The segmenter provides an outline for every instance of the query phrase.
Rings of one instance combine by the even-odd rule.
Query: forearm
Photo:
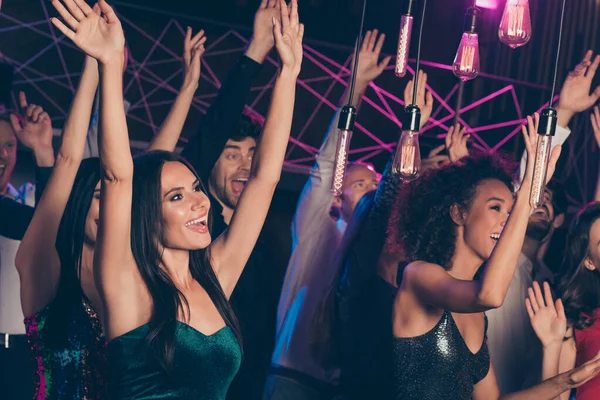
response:
[[[478,296],[478,300],[480,304],[487,308],[492,308],[499,307],[503,302],[513,277],[517,264],[524,238],[531,209],[529,202],[529,188],[522,187],[517,194],[513,209],[502,231],[501,236],[493,251],[491,256],[484,270],[479,292]]]
[[[246,50],[243,54],[260,64],[262,64],[272,47],[273,46],[265,42],[261,41],[254,40],[254,36],[250,41]]]
[[[83,156],[86,136],[91,116],[92,107],[97,87],[98,87],[99,74],[96,60],[86,60],[80,82],[64,127],[61,146],[57,157],[77,160],[81,160]],[[52,166],[54,162],[50,165],[37,165],[40,166]],[[48,149],[42,152],[47,153]]]
[[[542,373],[541,380],[544,381],[551,378],[556,377],[559,373],[559,364],[561,348],[561,343],[559,343],[544,347],[543,349],[542,366]]]
[[[568,373],[564,373],[547,380],[531,388],[514,393],[500,396],[499,400],[527,400],[531,399],[542,400],[551,400],[556,398],[565,392],[571,389]]]
[[[559,103],[557,107],[556,106],[557,116],[557,125],[561,127],[565,127],[566,128],[575,114],[575,113],[569,110],[564,109]]]
[[[600,174],[599,172],[597,179],[597,181],[595,191],[594,201],[600,201]],[[600,161],[599,164],[598,171],[600,171]]]
[[[153,139],[147,151],[157,150],[174,151],[180,136],[197,88],[197,84],[184,83],[177,96],[175,101],[168,114],[158,134]]]
[[[362,97],[366,91],[367,87],[368,87],[369,81],[357,80],[355,84],[355,88],[351,102],[351,105],[358,109],[360,105],[360,101]],[[350,83],[349,83],[342,97],[341,106],[348,104],[350,96]]]
[[[53,167],[55,160],[54,154],[54,150],[51,145],[50,147],[37,148],[33,148],[33,152],[37,168],[38,167]]]
[[[129,143],[122,91],[122,66],[123,61],[122,57],[110,63],[102,65],[101,70],[102,77],[101,84],[101,113],[100,118],[101,124],[99,138],[99,152],[105,179],[118,181],[133,178],[133,163]]]
[[[255,171],[255,177],[262,180],[275,181],[279,180],[285,155],[285,151],[289,137],[292,121],[295,97],[296,80],[297,74],[289,69],[284,68],[280,71],[273,90],[270,107],[254,158],[253,170]]]

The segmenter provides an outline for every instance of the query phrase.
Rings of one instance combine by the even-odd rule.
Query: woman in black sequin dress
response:
[[[396,296],[393,315],[394,397],[399,400],[463,400],[500,399],[500,395],[486,345],[487,321],[483,311],[502,305],[515,270],[531,209],[529,202],[537,130],[530,118],[528,129],[523,131],[529,157],[525,179],[513,200],[511,178],[501,160],[492,156],[469,157],[460,162],[430,173],[408,187],[397,201],[396,214],[392,221],[390,232],[398,243],[403,243],[407,255],[412,262],[405,268],[400,288]],[[501,397],[515,399],[552,399],[598,372],[600,361],[582,368],[559,375],[531,389]],[[548,170],[548,179],[552,176],[558,153],[554,151]],[[473,277],[485,262],[480,281]]]

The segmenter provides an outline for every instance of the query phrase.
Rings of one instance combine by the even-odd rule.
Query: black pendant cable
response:
[[[406,106],[402,120],[402,132],[396,148],[396,153],[392,165],[392,173],[399,174],[403,181],[412,181],[418,177],[421,169],[421,164],[419,140],[420,122],[420,110],[417,103],[418,78],[420,69],[421,47],[422,36],[427,0],[423,0],[422,5],[422,10],[418,38],[418,44],[416,62],[414,73],[414,82],[412,98],[412,103]]]
[[[539,121],[537,132],[539,136],[536,149],[533,178],[530,195],[530,203],[532,207],[537,208],[544,202],[544,192],[546,180],[548,162],[552,147],[552,138],[555,134],[557,122],[557,111],[552,107],[555,93],[563,29],[566,4],[566,0],[563,0],[560,23],[553,78],[552,88],[549,101],[548,106],[542,110]]]
[[[357,112],[356,108],[352,104],[352,100],[354,95],[356,75],[359,58],[360,49],[362,45],[362,37],[367,1],[363,0],[363,6],[359,32],[357,37],[354,58],[354,62],[349,92],[349,97],[348,104],[341,108],[338,124],[338,139],[336,151],[336,156],[334,166],[334,174],[330,192],[335,196],[340,196],[342,192],[342,188],[344,179],[349,148]]]

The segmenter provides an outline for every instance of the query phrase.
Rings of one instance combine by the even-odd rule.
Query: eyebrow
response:
[[[163,197],[167,197],[170,193],[177,191],[182,190],[185,188],[183,187],[175,187],[166,192]],[[199,180],[197,178],[192,185],[193,186],[197,185],[199,182]]]
[[[499,201],[500,202],[505,203],[505,200],[497,197],[492,197],[488,199],[487,202],[495,201]]]

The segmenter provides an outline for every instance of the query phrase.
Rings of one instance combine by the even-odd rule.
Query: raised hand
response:
[[[446,147],[445,143],[437,147],[430,151],[427,158],[422,160],[422,168],[423,172],[429,169],[434,169],[439,168],[446,164],[450,161],[448,155],[439,155]]]
[[[44,111],[42,107],[34,104],[28,104],[26,96],[24,92],[19,92],[19,105],[23,115],[21,120],[14,114],[10,115],[11,124],[19,141],[27,147],[35,151],[46,150],[52,151],[52,140],[53,134],[50,116]]]
[[[204,30],[200,30],[197,34],[192,37],[192,28],[188,26],[184,42],[184,53],[183,57],[184,67],[184,86],[192,86],[197,87],[201,71],[201,58],[205,51],[204,45],[207,39]]]
[[[279,0],[262,0],[254,18],[253,35],[245,55],[262,64],[264,59],[268,54],[274,45],[273,24],[273,18],[280,20],[281,17],[280,4]]]
[[[94,10],[82,0],[57,0],[53,0],[52,3],[67,25],[56,18],[51,19],[54,26],[70,39],[83,51],[103,64],[107,64],[113,61],[123,62],[125,40],[121,24],[113,9],[103,0],[99,0]],[[97,13],[99,7],[101,14]]]
[[[376,29],[372,31],[366,31],[359,54],[356,79],[357,85],[363,85],[365,86],[378,77],[385,69],[391,60],[391,56],[386,56],[379,62],[380,55],[385,38],[385,34],[378,35],[378,30]]]
[[[592,113],[590,116],[595,138],[598,145],[600,148],[600,108],[597,104],[593,109]]]
[[[418,84],[416,100],[416,104],[420,109],[421,113],[420,128],[422,128],[427,122],[432,112],[433,104],[433,97],[430,91],[426,91],[427,78],[427,74],[420,70],[418,76]],[[405,106],[413,103],[412,100],[414,84],[414,78],[408,82],[404,92],[404,100]]]
[[[597,69],[600,64],[600,55],[597,55],[592,62],[593,51],[589,50],[586,54],[583,59],[568,75],[561,90],[559,98],[559,103],[556,108],[558,112],[559,126],[566,126],[571,117],[576,113],[585,111],[594,105],[594,103],[600,99],[600,86],[596,87],[592,93],[591,88],[593,79]]]
[[[568,378],[571,388],[576,388],[584,384],[593,378],[597,376],[600,371],[600,352],[598,352],[595,357],[591,360],[572,370],[568,374]]]
[[[540,341],[544,347],[548,347],[552,345],[556,345],[560,346],[564,340],[567,328],[567,321],[561,299],[557,299],[554,303],[548,282],[544,282],[544,295],[542,292],[538,283],[534,282],[532,287],[528,288],[528,298],[526,298],[526,307],[533,328]]]
[[[448,131],[445,139],[445,143],[449,158],[450,162],[454,163],[463,158],[468,156],[469,154],[467,146],[468,139],[470,138],[470,134],[465,134],[466,128],[461,128],[459,124],[454,125],[456,126],[451,126]]]
[[[539,123],[539,114],[535,113],[533,118],[530,116],[527,117],[527,128],[524,124],[522,127],[522,132],[527,153],[527,165],[525,174],[520,189],[529,190],[531,187],[533,176],[533,171],[534,167],[537,142],[539,137],[537,130]],[[560,155],[562,147],[558,145],[553,148],[549,158],[546,179],[546,183],[550,180],[554,173],[558,159]]]
[[[275,40],[275,45],[282,63],[282,68],[288,68],[297,75],[300,71],[303,51],[302,46],[302,40],[304,32],[304,25],[299,23],[298,6],[297,0],[291,0],[289,11],[284,0],[279,0],[280,4],[280,12],[281,22],[273,16],[272,21]]]

